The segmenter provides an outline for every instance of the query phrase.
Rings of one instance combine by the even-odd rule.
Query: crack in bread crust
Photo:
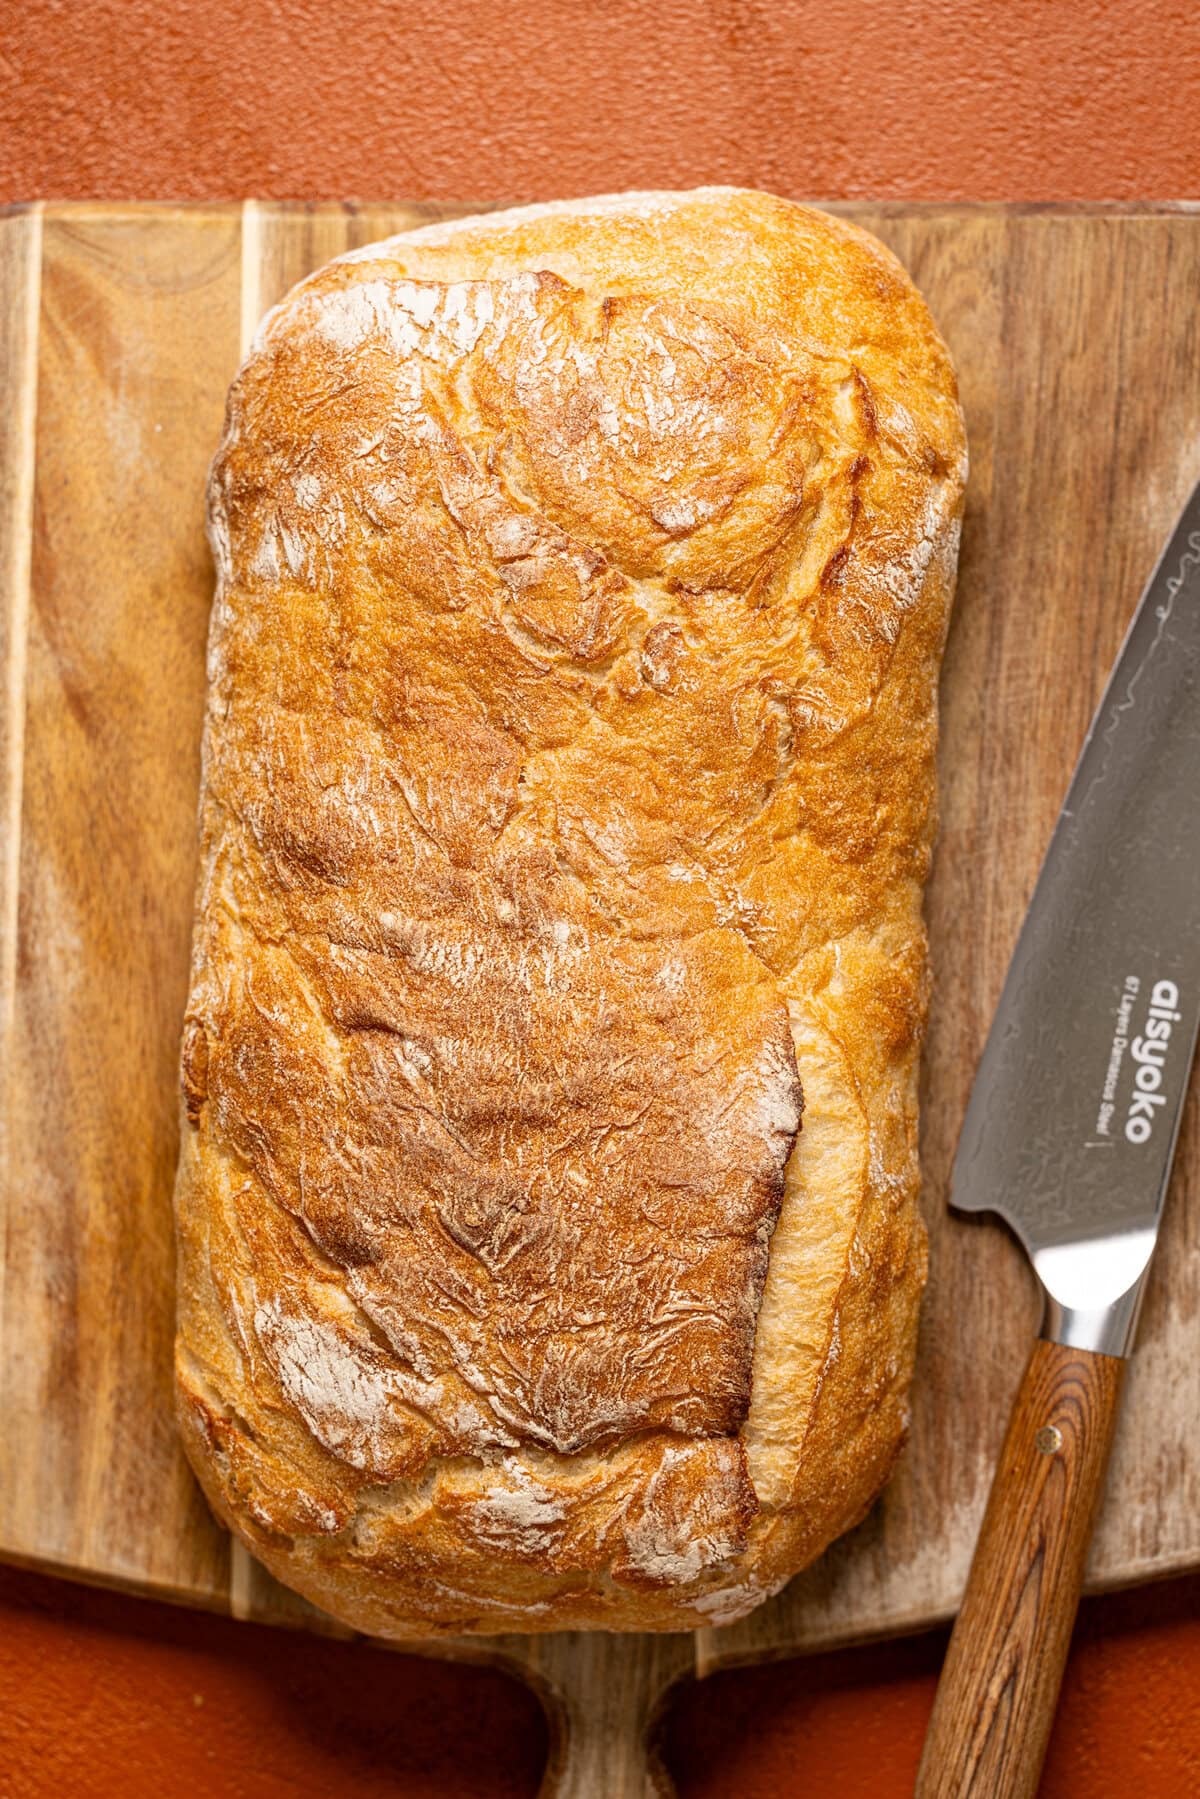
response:
[[[404,235],[318,270],[267,317],[233,388],[208,494],[218,584],[211,629],[196,937],[181,1070],[179,1410],[186,1446],[213,1506],[281,1578],[358,1627],[391,1635],[576,1627],[669,1628],[729,1621],[760,1601],[864,1510],[899,1447],[925,1254],[916,1202],[915,1085],[927,990],[920,904],[933,834],[937,672],[952,588],[966,458],[952,368],[918,295],[890,255],[854,228],[763,194],[706,190],[541,208]]]

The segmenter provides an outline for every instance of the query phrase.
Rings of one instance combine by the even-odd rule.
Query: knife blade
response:
[[[1058,1341],[1119,1355],[1128,1349],[1163,1207],[1200,1019],[1200,485],[1192,494],[1145,589],[1088,733],[1016,945],[962,1127],[950,1188],[955,1209],[999,1213],[1022,1241],[1047,1294],[1050,1334]]]
[[[959,1616],[952,1634],[917,1781],[917,1799],[1033,1799],[1050,1731],[1146,1278],[1158,1234],[1200,1021],[1200,490],[1198,485],[1185,506],[1144,591],[1090,726],[1023,923],[971,1094],[952,1174],[952,1206],[1002,1217],[1025,1247],[1044,1294],[1043,1322],[1009,1421]]]

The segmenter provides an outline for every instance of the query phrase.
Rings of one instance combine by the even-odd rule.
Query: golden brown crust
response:
[[[925,1251],[916,1203],[915,1083],[927,984],[920,907],[932,836],[937,670],[952,587],[965,458],[952,368],[917,293],[888,252],[848,225],[759,193],[707,190],[534,208],[409,234],[328,265],[270,314],[234,387],[209,493],[216,564],[194,972],[183,1045],[178,1393],[185,1444],[213,1506],[278,1576],[358,1627],[388,1635],[571,1628],[678,1628],[739,1617],[863,1513],[901,1441]]]

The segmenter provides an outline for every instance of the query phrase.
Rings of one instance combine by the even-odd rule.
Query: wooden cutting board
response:
[[[249,205],[241,206],[46,206],[0,218],[0,644],[3,653],[0,986],[4,1240],[0,1277],[0,1556],[64,1574],[264,1621],[338,1629],[266,1577],[214,1524],[186,1469],[172,1429],[170,1393],[176,1051],[186,982],[210,566],[202,529],[202,488],[229,381],[260,313],[311,267],[348,248],[461,207]],[[658,1638],[562,1637],[430,1644],[430,1653],[501,1662],[535,1683],[559,1727],[546,1792],[624,1799],[645,1789],[643,1732],[668,1685],[687,1673],[934,1624],[957,1605],[999,1438],[1038,1316],[1032,1278],[1002,1229],[945,1213],[947,1173],[974,1066],[1070,768],[1142,582],[1200,466],[1200,212],[1185,207],[1073,210],[865,206],[841,208],[893,245],[928,297],[960,367],[973,462],[958,603],[945,666],[941,841],[928,906],[937,983],[923,1094],[923,1162],[933,1253],[908,1454],[867,1522],[751,1619],[728,1630]],[[1185,1116],[1177,1170],[1089,1574],[1094,1588],[1200,1566],[1200,1366],[1195,1337],[1200,1288],[1200,1132],[1194,1098]]]

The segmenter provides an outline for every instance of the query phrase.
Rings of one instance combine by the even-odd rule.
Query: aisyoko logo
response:
[[[1152,1133],[1157,1110],[1165,1105],[1167,1097],[1163,1090],[1165,1061],[1173,1027],[1180,1021],[1178,988],[1172,981],[1159,981],[1154,986],[1147,1018],[1142,1034],[1134,1038],[1130,1048],[1131,1057],[1136,1066],[1134,1090],[1125,1125],[1125,1136],[1131,1143],[1142,1144],[1148,1141]]]

